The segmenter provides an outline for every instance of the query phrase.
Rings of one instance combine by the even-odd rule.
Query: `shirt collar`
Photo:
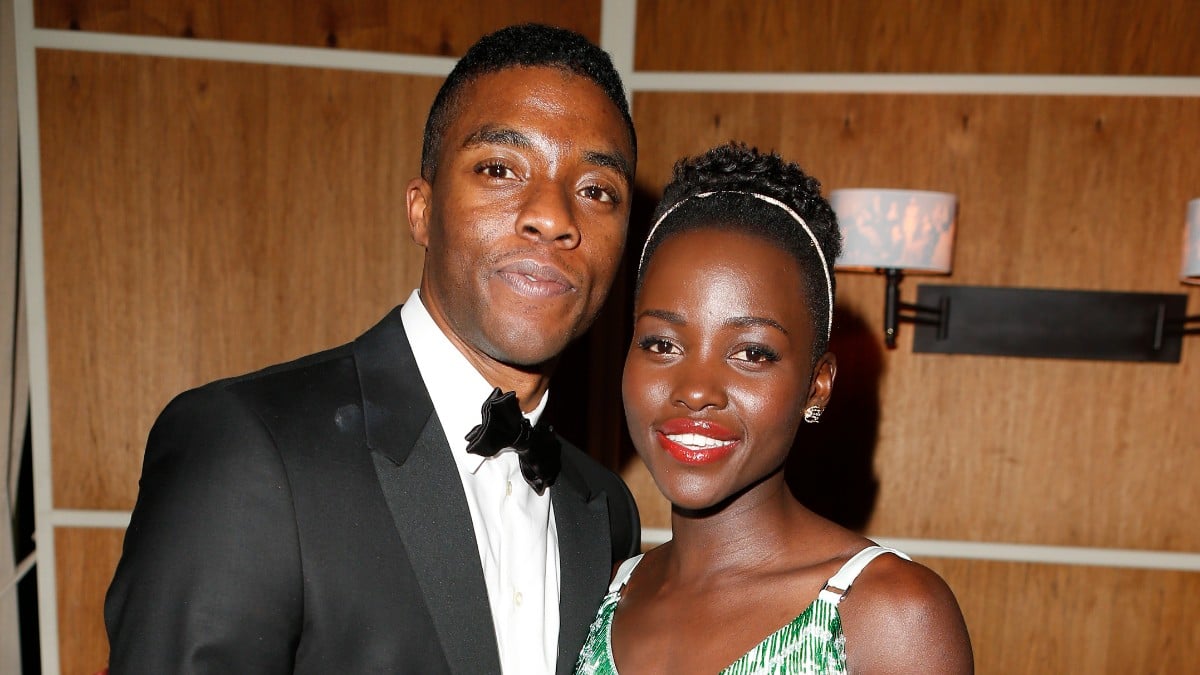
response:
[[[460,469],[474,474],[487,458],[466,453],[466,435],[482,421],[482,405],[494,389],[453,344],[432,318],[420,299],[419,289],[415,289],[401,308],[401,320],[421,376],[443,429],[452,454]],[[523,414],[532,425],[536,425],[548,401],[548,390],[533,411]]]

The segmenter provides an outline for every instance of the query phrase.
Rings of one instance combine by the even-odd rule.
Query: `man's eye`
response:
[[[590,185],[582,189],[582,194],[589,199],[609,203],[616,204],[620,202],[619,198],[611,191],[598,185]]]
[[[515,172],[507,166],[498,162],[492,162],[483,164],[477,167],[476,172],[487,176],[491,178],[500,179],[516,178]]]

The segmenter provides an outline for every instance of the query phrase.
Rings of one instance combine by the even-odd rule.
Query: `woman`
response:
[[[802,421],[816,423],[830,398],[836,373],[836,358],[827,352],[834,287],[832,265],[841,247],[836,220],[815,179],[775,156],[732,143],[680,162],[659,206],[639,264],[634,335],[624,370],[623,393],[631,437],[661,491],[672,503],[673,540],[620,566],[576,667],[579,673],[692,673],[971,673],[972,659],[966,628],[952,592],[934,572],[809,511],[792,496],[783,480],[783,466]]]

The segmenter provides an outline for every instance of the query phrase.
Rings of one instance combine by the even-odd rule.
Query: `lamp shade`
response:
[[[844,239],[843,252],[835,264],[841,269],[898,269],[907,271],[948,274],[951,270],[956,210],[956,195],[939,192],[883,189],[844,189],[831,191],[829,201],[837,216]]]
[[[1200,284],[1200,198],[1191,200],[1188,204],[1186,226],[1185,224],[1183,259],[1181,276],[1185,283]]]

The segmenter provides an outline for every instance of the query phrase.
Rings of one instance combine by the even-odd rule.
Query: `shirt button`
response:
[[[515,606],[521,606],[523,601],[523,597],[522,593],[518,591],[514,593],[513,599]]]
[[[512,494],[512,482],[507,480],[506,485],[506,496],[511,496]]]

